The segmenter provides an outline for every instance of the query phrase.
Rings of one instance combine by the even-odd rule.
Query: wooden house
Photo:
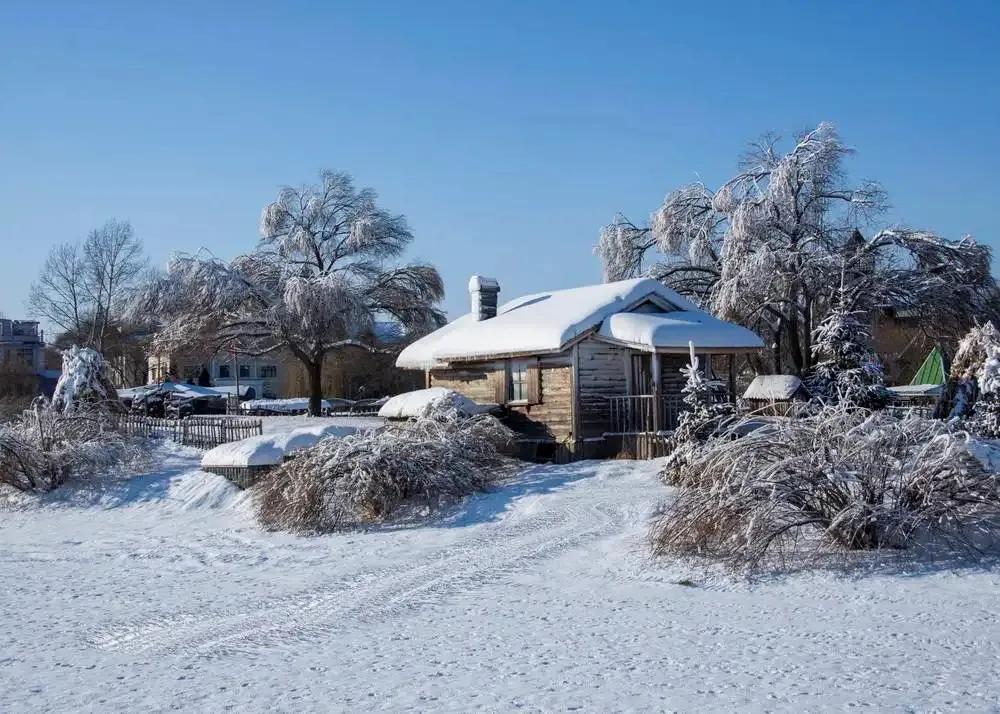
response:
[[[520,433],[529,455],[570,459],[623,454],[647,455],[656,451],[641,444],[660,441],[675,428],[681,407],[684,379],[680,371],[689,361],[689,345],[693,342],[702,368],[715,377],[723,373],[733,391],[735,355],[759,349],[764,345],[756,334],[740,326],[719,320],[653,279],[636,279],[529,295],[498,306],[499,285],[495,279],[473,276],[469,284],[472,311],[405,348],[397,359],[398,367],[425,370],[427,386],[449,387],[481,404],[500,404],[508,424]]]

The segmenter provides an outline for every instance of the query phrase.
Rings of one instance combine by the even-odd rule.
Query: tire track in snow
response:
[[[547,510],[526,514],[511,514],[497,522],[483,525],[474,536],[436,552],[413,566],[387,567],[359,573],[292,595],[267,599],[248,610],[244,607],[211,612],[202,610],[173,613],[140,623],[126,623],[97,634],[89,642],[101,649],[217,657],[232,655],[251,656],[259,650],[320,639],[335,630],[390,619],[454,595],[471,591],[620,529],[630,505],[615,483],[594,485],[610,492],[610,498],[593,501],[593,493],[581,498],[571,491],[558,494]]]

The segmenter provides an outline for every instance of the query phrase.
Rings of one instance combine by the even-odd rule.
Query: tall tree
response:
[[[103,353],[108,335],[121,323],[130,294],[146,267],[141,243],[137,239],[129,222],[111,219],[100,228],[92,231],[83,243],[65,243],[52,249],[39,276],[30,289],[28,307],[32,315],[45,319],[58,326],[72,343],[93,347]]]
[[[102,227],[91,232],[83,246],[84,262],[87,278],[85,282],[93,309],[93,318],[91,322],[90,342],[99,352],[103,352],[109,330],[125,306],[133,285],[146,268],[146,262],[143,256],[141,243],[135,238],[131,223],[112,219]]]
[[[27,306],[30,314],[46,320],[60,328],[63,332],[80,335],[91,310],[89,292],[86,284],[88,274],[80,244],[64,243],[53,248],[47,257],[39,277],[31,286]]]
[[[754,328],[772,343],[770,364],[756,364],[758,371],[807,371],[812,363],[812,333],[840,291],[840,276],[845,270],[858,303],[852,309],[872,310],[901,305],[924,312],[931,331],[962,331],[978,316],[995,309],[996,284],[990,274],[990,250],[969,239],[949,242],[929,232],[895,228],[882,230],[867,240],[858,229],[869,227],[886,206],[885,193],[877,183],[868,181],[853,185],[844,177],[843,160],[852,153],[829,123],[801,135],[788,153],[780,153],[777,138],[771,135],[752,145],[740,164],[740,172],[715,192],[698,182],[670,193],[646,225],[638,225],[621,216],[603,230],[596,251],[603,261],[606,280],[615,280],[647,274],[696,299],[720,316]]]
[[[255,355],[285,348],[303,364],[309,377],[310,414],[320,414],[322,395],[322,371],[325,354],[370,335],[376,318],[387,316],[414,332],[442,325],[445,317],[437,305],[443,297],[442,280],[434,267],[423,264],[394,264],[414,238],[404,217],[387,212],[376,204],[376,193],[370,188],[356,188],[350,175],[325,170],[320,185],[281,189],[276,200],[263,209],[260,224],[261,239],[255,250],[226,263],[206,254],[177,256],[171,260],[166,274],[151,283],[135,303],[136,310],[158,316],[162,322],[155,341],[160,348],[172,349],[208,339],[218,348],[238,341],[241,350]]]

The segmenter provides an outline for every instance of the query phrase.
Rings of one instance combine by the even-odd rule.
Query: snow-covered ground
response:
[[[429,526],[408,526],[313,538],[262,532],[252,523],[246,497],[223,479],[197,470],[199,451],[164,446],[158,472],[123,482],[74,486],[0,514],[0,711],[78,710],[313,711],[464,711],[839,710],[860,706],[883,711],[1000,710],[1000,571],[924,565],[910,571],[856,576],[819,572],[740,583],[674,563],[650,563],[644,538],[649,512],[666,491],[655,480],[656,463],[610,461],[531,467],[515,484],[472,498]]]

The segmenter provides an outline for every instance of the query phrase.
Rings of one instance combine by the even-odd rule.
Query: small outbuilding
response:
[[[694,344],[701,368],[710,376],[728,381],[733,392],[736,356],[763,348],[762,340],[750,330],[716,318],[653,279],[637,279],[531,294],[499,305],[497,280],[474,275],[469,284],[472,311],[405,348],[395,363],[402,368],[424,370],[427,387],[449,388],[480,404],[498,404],[508,424],[521,434],[523,443],[535,443],[537,457],[575,458],[619,454],[627,437],[643,434],[664,435],[674,430],[681,407],[684,378],[680,370],[688,363],[690,344]]]

